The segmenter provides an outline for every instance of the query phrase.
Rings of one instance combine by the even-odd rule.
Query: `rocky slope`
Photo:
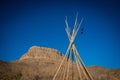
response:
[[[60,63],[64,56],[58,51],[54,49],[46,48],[35,46],[34,46],[30,48],[28,52],[21,57],[20,60],[14,61],[9,63],[2,61],[0,61],[0,80],[52,80],[53,76],[55,73],[57,69],[60,64]],[[94,80],[120,80],[120,69],[108,69],[103,67],[95,66],[90,66],[92,67],[88,67],[89,72],[91,73],[94,78]],[[77,77],[75,79],[76,80],[78,80]],[[77,76],[77,74],[75,74],[76,76]],[[57,79],[60,80],[62,79]],[[76,73],[76,70],[75,71]]]

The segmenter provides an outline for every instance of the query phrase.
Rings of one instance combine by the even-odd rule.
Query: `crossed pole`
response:
[[[63,58],[63,59],[59,67],[58,68],[58,69],[55,74],[53,78],[53,80],[56,80],[56,78],[58,74],[58,73],[62,67],[63,64],[67,57],[67,59],[68,63],[67,66],[67,70],[65,69],[64,71],[63,80],[68,80],[69,79],[68,75],[69,77],[68,72],[69,74],[69,61],[72,51],[75,58],[77,69],[79,74],[80,80],[82,80],[81,72],[83,72],[83,74],[84,74],[86,79],[89,80],[93,80],[92,76],[90,74],[84,64],[80,56],[79,55],[79,54],[74,44],[74,40],[78,32],[78,30],[79,30],[81,25],[83,21],[83,18],[79,24],[78,25],[77,20],[78,15],[77,13],[75,22],[74,27],[71,35],[70,30],[70,29],[68,25],[67,18],[67,16],[65,21],[66,25],[66,29],[65,29],[69,39],[70,43],[67,50],[65,56],[67,56]],[[65,77],[65,73],[67,72],[66,79]]]

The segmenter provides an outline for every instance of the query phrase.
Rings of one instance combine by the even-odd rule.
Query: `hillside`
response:
[[[7,63],[9,62],[0,61],[0,80],[52,80],[53,76],[55,73],[61,61],[64,56],[57,50],[49,48],[40,47],[36,46],[34,46],[30,48],[27,53],[24,54],[20,59],[21,60],[14,61]],[[120,69],[108,69],[103,67],[97,66],[91,66],[89,67],[88,68],[89,72],[93,75],[94,79],[95,80],[120,80]],[[78,80],[77,77],[76,80]]]

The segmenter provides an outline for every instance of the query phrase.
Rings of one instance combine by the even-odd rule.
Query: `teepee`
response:
[[[71,33],[70,30],[70,29],[68,25],[67,16],[65,21],[66,25],[66,29],[65,29],[69,39],[70,43],[66,52],[65,56],[61,62],[60,65],[57,70],[53,78],[53,80],[93,80],[93,78],[87,69],[82,60],[75,46],[74,41],[79,29],[80,29],[80,27],[83,21],[83,17],[81,20],[79,24],[78,23],[77,19],[78,15],[77,13],[76,17],[73,30],[72,31]]]

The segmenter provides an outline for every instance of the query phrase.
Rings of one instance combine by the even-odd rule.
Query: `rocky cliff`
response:
[[[0,61],[0,80],[52,80],[53,76],[58,68],[58,67],[60,64],[60,63],[64,56],[57,50],[49,48],[40,47],[36,46],[34,46],[30,48],[27,53],[24,54],[20,59],[20,60],[15,61],[11,62],[7,63],[9,62]],[[88,67],[88,70],[92,75],[94,79],[95,80],[120,80],[120,69],[108,69],[103,67],[95,66],[90,66],[92,67]],[[75,78],[75,80],[77,80],[80,78],[76,77]],[[78,74],[75,74],[75,76],[78,75]],[[57,79],[60,80],[62,79]],[[75,72],[76,73],[76,69]]]
[[[42,47],[34,46],[30,48],[28,52],[21,57],[20,60],[29,59],[40,59],[53,60],[60,59],[60,58],[62,55],[59,51],[55,49],[48,48]]]

